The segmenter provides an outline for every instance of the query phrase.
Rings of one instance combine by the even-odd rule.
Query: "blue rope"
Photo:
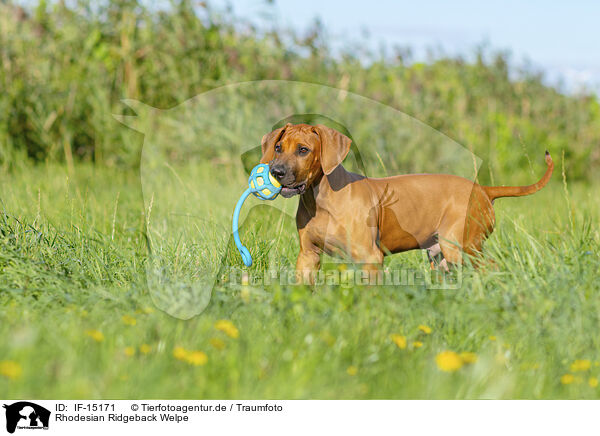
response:
[[[242,257],[244,264],[249,268],[252,264],[252,258],[249,251],[241,242],[238,231],[239,229],[239,215],[242,206],[247,197],[251,194],[262,200],[272,200],[277,197],[282,188],[278,181],[271,176],[268,164],[258,164],[253,169],[248,180],[248,189],[242,194],[235,207],[233,218],[232,227],[235,243]]]
[[[243,204],[246,199],[252,192],[251,188],[248,188],[241,196],[236,205],[233,216],[232,227],[234,239],[236,245],[242,257],[244,264],[249,268],[252,264],[252,257],[249,251],[242,243],[239,236],[239,216],[241,208]]]

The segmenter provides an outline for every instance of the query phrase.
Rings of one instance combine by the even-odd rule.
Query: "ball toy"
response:
[[[248,182],[248,187],[241,196],[236,205],[233,216],[232,227],[234,240],[244,263],[248,267],[252,265],[252,258],[250,252],[241,242],[238,231],[239,227],[239,214],[242,206],[247,197],[251,194],[262,200],[273,200],[277,197],[281,190],[282,186],[270,173],[268,164],[259,164],[252,169]]]
[[[259,198],[265,200],[271,200],[275,199],[281,190],[281,185],[270,173],[268,164],[259,164],[253,168],[248,181],[249,188],[254,195]]]

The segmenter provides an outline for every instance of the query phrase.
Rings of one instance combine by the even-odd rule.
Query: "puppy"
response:
[[[296,266],[297,273],[310,282],[320,267],[320,253],[338,256],[363,264],[365,269],[378,269],[385,255],[416,249],[427,249],[431,259],[440,252],[444,257],[440,267],[447,269],[448,264],[463,263],[463,254],[474,255],[481,252],[483,242],[493,231],[495,220],[493,201],[497,198],[530,195],[544,187],[552,176],[553,162],[547,151],[545,157],[547,168],[542,178],[535,184],[515,187],[496,187],[482,186],[467,179],[453,175],[431,174],[400,175],[386,178],[369,178],[346,171],[341,163],[349,152],[351,141],[348,137],[324,125],[289,124],[263,136],[261,163],[268,163],[272,174],[283,186],[280,195],[285,197],[300,196],[296,219],[300,245]]]

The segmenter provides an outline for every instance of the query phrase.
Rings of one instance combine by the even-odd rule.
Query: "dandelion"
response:
[[[131,346],[127,346],[126,348],[125,346],[124,352],[126,356],[130,357],[134,356],[135,352],[135,348]]]
[[[576,360],[571,364],[570,368],[571,372],[581,372],[589,370],[591,366],[591,364],[590,360]]]
[[[0,361],[0,375],[12,380],[15,380],[21,377],[22,372],[22,368],[19,363],[14,361],[6,360],[4,361]]]
[[[177,359],[183,361],[185,361],[188,353],[186,349],[180,346],[178,346],[174,348],[173,352],[173,356]]]
[[[588,385],[593,388],[595,388],[597,387],[599,383],[598,378],[594,377],[590,377],[588,380]]]
[[[490,336],[489,335],[489,340],[492,341],[496,341],[497,337],[496,339],[496,336],[492,336],[494,335]]]
[[[564,374],[560,379],[561,384],[566,385],[573,383],[575,380],[574,376],[571,374]]]
[[[407,341],[405,336],[397,334],[392,334],[390,337],[393,342],[401,349],[405,349],[407,345]]]
[[[359,369],[355,366],[351,365],[346,370],[347,374],[351,376],[355,376],[357,374],[358,370]]]
[[[151,350],[151,346],[147,344],[142,344],[139,349],[142,354],[148,354]]]
[[[97,330],[87,330],[85,333],[97,342],[101,342],[104,340],[104,336],[103,333]]]
[[[463,365],[463,361],[460,356],[456,353],[452,351],[443,351],[436,356],[436,363],[439,369],[446,372],[453,372],[459,370]]]
[[[189,351],[184,348],[180,346],[176,346],[173,351],[173,356],[177,359],[185,362],[192,365],[196,366],[200,366],[206,364],[208,360],[207,356],[204,352],[200,351]]]
[[[418,328],[419,330],[428,335],[432,333],[432,329],[429,326],[425,325],[419,325]]]
[[[419,348],[423,346],[423,343],[419,341],[414,341],[412,344],[413,348]]]
[[[186,362],[192,365],[197,366],[201,366],[206,364],[208,359],[206,354],[204,352],[200,351],[192,351],[187,353]]]
[[[215,349],[220,350],[224,349],[225,347],[225,342],[219,338],[211,338],[209,341],[209,342]]]
[[[142,308],[138,308],[135,312],[137,314],[150,314],[154,312],[154,309],[150,307],[146,307]]]
[[[135,318],[131,316],[127,315],[123,315],[122,317],[122,321],[125,325],[134,326],[135,326],[137,322]]]
[[[214,327],[218,330],[222,331],[230,337],[235,339],[239,337],[239,331],[231,321],[227,320],[220,320],[215,323]]]
[[[472,352],[462,352],[461,354],[460,352],[460,357],[465,364],[472,364],[476,362],[478,358],[476,354]]]

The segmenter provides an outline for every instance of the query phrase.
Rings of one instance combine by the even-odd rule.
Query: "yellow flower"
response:
[[[573,375],[569,374],[564,374],[560,379],[560,381],[562,384],[567,385],[573,383],[575,379]]]
[[[476,354],[472,352],[462,352],[461,354],[460,352],[460,357],[465,364],[472,364],[476,362],[478,358]]]
[[[125,346],[124,352],[126,356],[130,357],[134,356],[135,352],[135,348],[130,346],[126,347]]]
[[[104,336],[103,333],[97,330],[87,330],[85,333],[97,342],[101,342],[104,340]]]
[[[186,349],[180,346],[176,346],[173,351],[173,355],[176,359],[184,361],[186,360],[188,353]]]
[[[589,370],[591,366],[591,364],[590,360],[576,360],[571,364],[570,369],[572,372],[585,371]]]
[[[419,325],[418,328],[419,330],[428,335],[432,333],[432,329],[428,326],[424,325]]]
[[[192,351],[187,353],[186,361],[190,364],[196,366],[200,366],[206,364],[208,359],[206,354],[204,352],[200,351]]]
[[[405,349],[407,345],[407,341],[405,336],[397,334],[393,334],[390,336],[392,341],[401,349]]]
[[[221,350],[225,348],[225,342],[219,338],[211,338],[209,341],[210,344],[216,349]]]
[[[599,383],[598,378],[594,377],[590,377],[588,381],[589,386],[593,388],[597,387]]]
[[[151,350],[151,346],[147,344],[142,344],[139,349],[142,354],[148,354]]]
[[[227,320],[220,320],[215,323],[215,327],[216,329],[221,331],[228,335],[229,337],[234,338],[234,339],[239,337],[239,331],[231,321]]]
[[[492,336],[494,335],[490,336],[489,335],[489,340],[492,341],[496,341],[497,337],[496,339],[496,336]]]
[[[418,348],[422,347],[423,343],[419,341],[414,341],[412,344],[413,348]]]
[[[131,316],[127,315],[123,315],[122,318],[123,323],[130,326],[135,326],[137,322],[135,318]]]
[[[456,353],[452,351],[443,351],[436,356],[436,363],[439,369],[446,372],[453,372],[458,370],[463,366],[463,362],[460,356]]]
[[[0,361],[0,375],[1,375],[10,379],[13,380],[19,379],[22,373],[22,369],[19,363],[14,361],[6,360],[4,361]]]
[[[201,351],[189,351],[182,347],[179,346],[174,348],[173,355],[176,359],[187,362],[189,364],[196,366],[200,366],[206,364],[208,359],[206,354]]]
[[[348,375],[353,376],[354,376],[357,374],[358,370],[359,369],[355,366],[352,365],[348,367],[346,371]]]

